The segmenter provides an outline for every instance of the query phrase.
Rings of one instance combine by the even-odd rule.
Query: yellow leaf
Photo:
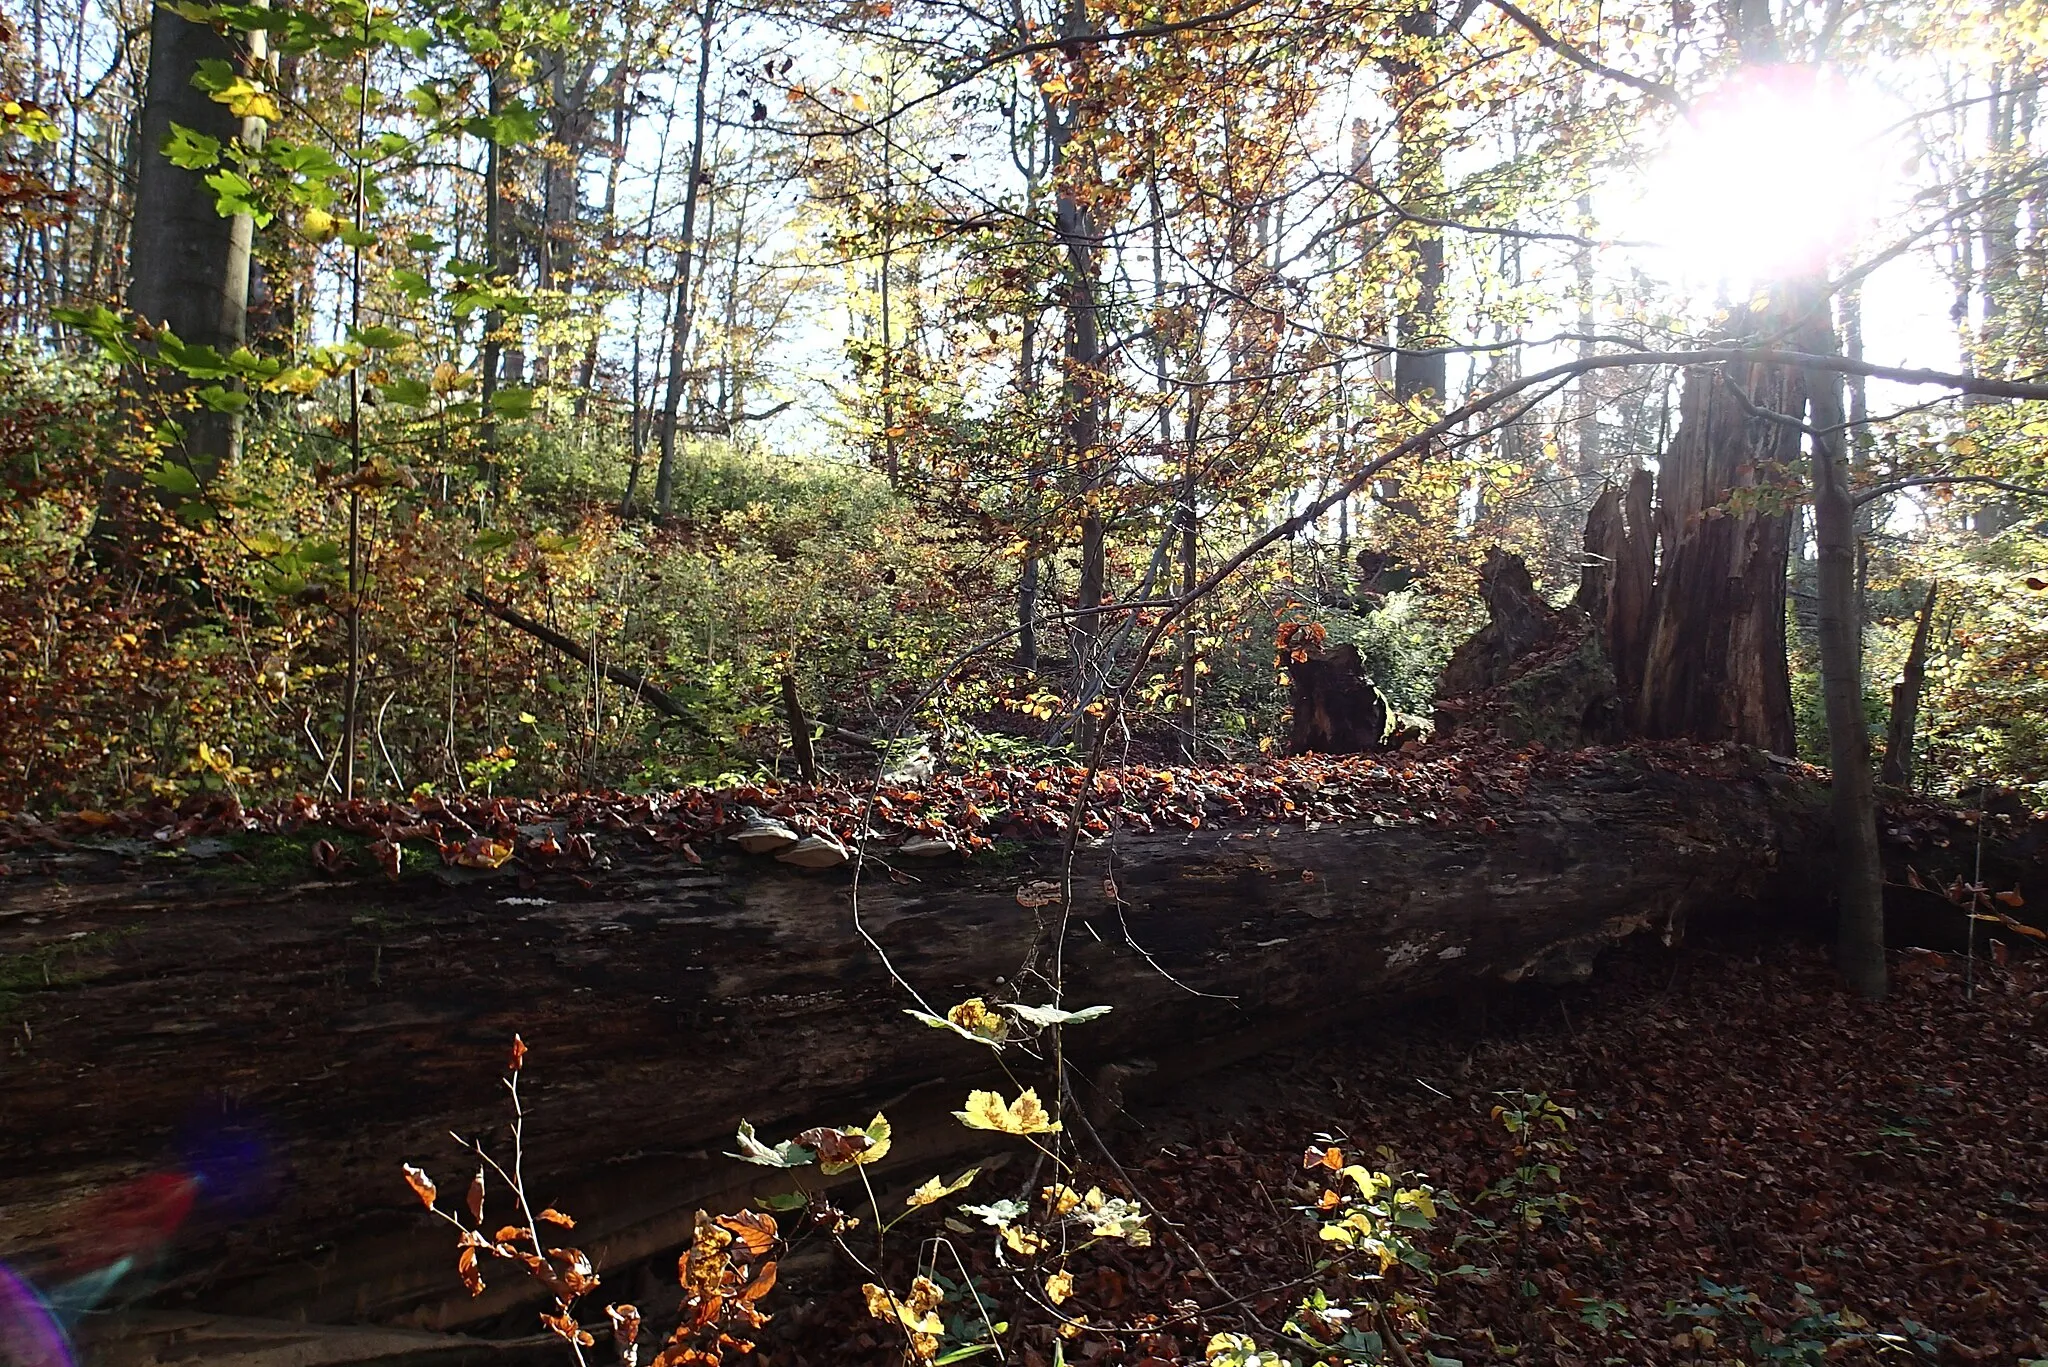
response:
[[[1025,1089],[1014,1103],[1005,1103],[1000,1095],[992,1091],[976,1090],[971,1092],[965,1109],[954,1113],[966,1127],[1017,1135],[1058,1132],[1062,1127],[1045,1110],[1034,1089]]]
[[[1005,1226],[1002,1231],[1004,1242],[1015,1252],[1022,1256],[1034,1256],[1045,1247],[1045,1240],[1035,1232],[1014,1226]]]
[[[913,1208],[919,1208],[931,1205],[947,1196],[963,1190],[978,1177],[979,1168],[970,1168],[961,1176],[950,1183],[942,1184],[937,1175],[928,1179],[906,1199],[906,1205]]]
[[[959,1003],[948,1011],[947,1018],[953,1025],[977,1038],[993,1042],[1002,1042],[1010,1033],[1007,1019],[987,1006],[983,999],[976,997]]]
[[[1054,1306],[1061,1304],[1073,1294],[1073,1277],[1068,1271],[1062,1270],[1048,1277],[1045,1283],[1045,1293]]]

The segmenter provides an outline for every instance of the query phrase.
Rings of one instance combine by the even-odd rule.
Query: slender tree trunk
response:
[[[794,675],[784,672],[779,680],[786,721],[790,731],[792,750],[802,781],[811,785],[818,784],[819,774],[811,733],[811,724],[803,711]]]
[[[1589,371],[1575,381],[1577,462],[1581,488],[1599,489],[1603,481],[1603,456],[1599,418],[1599,386],[1594,373]],[[1590,243],[1579,246],[1574,258],[1578,302],[1579,358],[1590,359],[1597,350],[1593,335],[1597,326],[1594,259]],[[1593,230],[1593,209],[1591,195],[1581,195],[1577,203],[1578,231],[1589,236]]]
[[[1918,619],[1901,680],[1893,686],[1885,752],[1878,781],[1889,786],[1910,789],[1913,782],[1915,738],[1938,585],[1930,582]]]
[[[1103,627],[1099,612],[1106,588],[1106,523],[1102,497],[1108,473],[1103,467],[1101,398],[1100,273],[1098,229],[1084,196],[1094,176],[1093,164],[1077,164],[1072,148],[1081,106],[1046,97],[1045,102],[1049,128],[1057,239],[1064,259],[1066,329],[1062,395],[1066,462],[1075,473],[1081,506],[1077,614],[1072,633],[1076,693],[1088,694],[1103,663],[1094,658]],[[1063,33],[1069,37],[1083,36],[1091,30],[1084,2],[1072,0],[1063,18]],[[1077,724],[1076,737],[1087,744],[1087,726]]]
[[[174,123],[226,143],[260,133],[260,121],[241,119],[192,83],[202,61],[241,62],[237,48],[211,27],[185,18],[162,2],[151,11],[151,57],[140,127],[139,174],[130,255],[129,307],[152,324],[167,325],[184,343],[209,345],[224,355],[244,342],[253,225],[247,215],[222,217],[202,172],[175,167],[163,153]],[[239,431],[235,415],[199,408],[179,416],[186,433],[178,451],[203,486],[234,456]]]
[[[1875,440],[1870,430],[1867,378],[1858,374],[1847,379],[1851,474],[1860,480],[1869,471]],[[1857,560],[1857,596],[1859,623],[1868,620],[1868,589],[1870,541],[1876,518],[1876,504],[1863,503],[1856,510]],[[1843,343],[1847,357],[1858,362],[1864,359],[1863,329],[1859,286],[1844,290],[1839,301]]]
[[[709,80],[716,21],[716,0],[704,0],[699,19],[698,67],[694,89],[692,142],[675,282],[670,354],[659,433],[659,455],[655,485],[656,511],[665,518],[672,510],[678,421],[688,364],[695,266],[699,250],[697,239],[698,217],[705,163]]]
[[[1446,354],[1416,355],[1414,351],[1443,345],[1442,293],[1445,275],[1445,250],[1442,229],[1411,222],[1402,226],[1412,237],[1416,257],[1412,274],[1414,289],[1396,313],[1396,341],[1402,349],[1394,361],[1395,392],[1400,399],[1427,398],[1440,408],[1448,392]],[[1396,103],[1399,187],[1404,210],[1423,217],[1440,217],[1445,186],[1440,101],[1422,64],[1406,60],[1390,64]],[[1435,0],[1421,0],[1399,18],[1401,34],[1412,39],[1433,40],[1441,35]]]
[[[1866,998],[1882,998],[1888,988],[1884,946],[1883,880],[1876,825],[1876,804],[1863,690],[1856,570],[1856,533],[1840,375],[1811,370],[1806,377],[1812,431],[1810,441],[1817,552],[1817,619],[1822,685],[1829,739],[1832,807],[1837,839],[1838,966],[1853,991]],[[1831,327],[1812,329],[1803,349],[1815,354],[1834,354],[1839,350]]]
[[[502,87],[497,67],[487,71],[487,104],[493,123],[488,135],[484,184],[485,208],[485,253],[487,277],[493,288],[501,287],[504,277],[503,221],[503,156],[494,120],[502,113]],[[486,484],[495,491],[499,477],[497,461],[497,424],[494,401],[499,388],[505,317],[502,310],[494,308],[486,311],[479,360],[482,441]]]

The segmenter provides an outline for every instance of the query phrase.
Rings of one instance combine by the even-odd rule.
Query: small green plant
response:
[[[1903,1321],[1898,1332],[1879,1331],[1853,1310],[1827,1310],[1816,1301],[1813,1287],[1795,1282],[1791,1309],[1777,1310],[1744,1286],[1724,1286],[1702,1277],[1698,1301],[1668,1304],[1664,1312],[1667,1320],[1692,1322],[1678,1337],[1700,1350],[1738,1345],[1760,1363],[1791,1364],[1795,1367],[1817,1367],[1840,1358],[1845,1349],[1860,1347],[1880,1353],[1935,1360],[1940,1352],[1940,1337],[1914,1321]]]
[[[1500,1101],[1490,1114],[1503,1125],[1511,1139],[1517,1165],[1511,1174],[1490,1185],[1481,1195],[1480,1202],[1505,1202],[1512,1212],[1511,1226],[1530,1232],[1565,1220],[1579,1199],[1562,1189],[1562,1161],[1577,1149],[1568,1136],[1568,1123],[1577,1119],[1577,1111],[1557,1104],[1547,1093],[1499,1092]],[[1499,1228],[1494,1222],[1481,1218],[1474,1222],[1488,1228]]]

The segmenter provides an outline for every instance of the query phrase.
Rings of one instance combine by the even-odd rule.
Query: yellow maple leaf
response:
[[[947,1196],[962,1190],[972,1183],[978,1175],[979,1168],[970,1168],[954,1182],[942,1184],[938,1176],[930,1177],[906,1199],[906,1205],[915,1208],[932,1205]]]
[[[989,1008],[982,998],[974,997],[957,1004],[947,1012],[947,1020],[960,1029],[978,1038],[992,1042],[1001,1042],[1009,1036],[1009,1024],[1006,1018]]]
[[[965,1109],[954,1113],[966,1127],[1019,1135],[1058,1132],[1061,1128],[1060,1122],[1051,1119],[1034,1090],[1026,1088],[1014,1103],[1006,1103],[997,1092],[977,1090],[971,1092]]]

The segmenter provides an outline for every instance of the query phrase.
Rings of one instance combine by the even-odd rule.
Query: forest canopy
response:
[[[1783,570],[1758,599],[1783,625],[1791,748],[1825,761],[1824,625],[1845,619],[1835,659],[1890,779],[1948,793],[1991,781],[2048,799],[2048,550],[2041,406],[2026,399],[2044,361],[2043,11],[2036,5],[1336,3],[855,3],[91,3],[77,10],[10,2],[0,122],[0,463],[0,807],[49,812],[195,794],[526,792],[795,777],[793,717],[832,766],[1045,759],[1097,738],[1126,755],[1241,761],[1285,746],[1289,642],[1351,645],[1395,714],[1429,714],[1453,647],[1488,617],[1475,572],[1493,546],[1519,555],[1553,605],[1582,582],[1595,502],[1674,459],[1691,360],[1806,357],[1799,406],[1735,384],[1729,401],[1785,439],[1753,445],[1691,522],[1781,527]],[[1828,618],[1828,522],[1803,450],[1840,460],[1854,611]],[[1901,739],[1892,687],[1910,664],[1920,674]]]

